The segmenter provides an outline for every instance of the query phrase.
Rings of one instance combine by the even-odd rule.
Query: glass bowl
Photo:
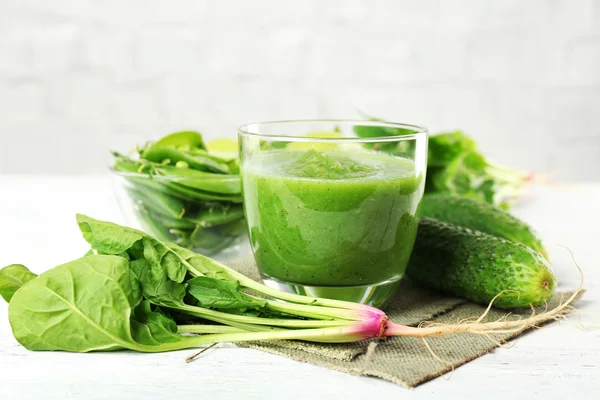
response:
[[[242,203],[240,179],[239,175],[204,176],[200,178],[196,176],[168,176],[139,172],[126,172],[111,168],[112,181],[118,202],[128,225],[146,232],[161,240],[175,243],[198,253],[224,260],[240,251],[240,245],[247,239],[247,234]]]

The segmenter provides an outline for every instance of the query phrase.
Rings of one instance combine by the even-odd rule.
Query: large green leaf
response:
[[[75,352],[106,351],[125,349],[146,352],[159,352],[194,346],[197,342],[194,338],[177,335],[174,321],[158,310],[152,310],[150,303],[143,300],[137,279],[131,274],[128,261],[123,257],[108,255],[90,255],[56,267],[31,280],[15,293],[9,305],[9,319],[15,338],[26,348],[32,350],[57,350]]]
[[[133,289],[127,260],[117,256],[93,255],[58,266],[34,279],[14,294],[9,306],[9,318],[15,338],[24,346],[31,350],[60,350],[82,352],[101,350],[114,350],[122,348],[136,348],[136,344],[131,336],[130,327],[131,310],[142,300]]]

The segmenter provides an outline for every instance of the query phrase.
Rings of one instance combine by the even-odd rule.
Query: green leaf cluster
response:
[[[428,148],[427,175],[425,193],[442,193],[474,198],[507,209],[518,199],[523,185],[528,178],[528,174],[496,164],[485,157],[479,150],[476,142],[461,131],[448,132],[429,135]],[[400,136],[414,133],[411,129],[356,125],[354,131],[360,137]],[[412,151],[412,142],[404,142],[394,143],[385,143],[367,144],[372,148],[376,147],[377,150],[399,155],[408,154]],[[369,120],[382,121],[373,117]]]
[[[29,350],[58,350],[75,352],[106,351],[125,349],[143,352],[160,352],[198,346],[218,341],[267,339],[281,331],[284,338],[294,338],[296,334],[282,332],[287,329],[339,327],[351,323],[358,318],[342,309],[332,314],[339,302],[288,294],[270,289],[209,258],[172,243],[165,242],[141,231],[77,214],[77,222],[84,238],[93,249],[83,257],[56,267],[37,276],[22,265],[14,264],[0,270],[0,294],[9,304],[9,318],[15,338]],[[189,336],[179,332],[177,321],[182,319],[204,325],[186,325],[185,332],[207,333],[203,336]],[[260,294],[293,301],[288,303],[266,299]],[[226,325],[207,325],[206,320]],[[246,336],[262,332],[264,336]],[[300,339],[304,333],[299,331],[297,335]],[[349,303],[348,308],[357,306]]]

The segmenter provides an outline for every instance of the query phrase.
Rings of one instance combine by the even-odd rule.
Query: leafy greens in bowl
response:
[[[139,226],[147,232],[165,241],[173,242],[181,246],[206,255],[215,255],[237,244],[244,236],[246,232],[242,203],[237,152],[210,152],[199,132],[183,131],[168,135],[155,142],[149,142],[138,148],[132,156],[114,152],[114,162],[112,170],[118,200],[128,222]]]

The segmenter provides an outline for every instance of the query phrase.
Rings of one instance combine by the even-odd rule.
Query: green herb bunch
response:
[[[524,184],[531,179],[531,174],[518,170],[500,165],[485,157],[480,151],[475,141],[461,131],[430,134],[428,142],[428,151],[427,174],[425,192],[455,195],[477,199],[508,210],[520,197]],[[413,130],[402,128],[396,128],[364,125],[356,125],[354,130],[358,137],[398,136],[412,134]],[[410,142],[390,143],[380,143],[378,150],[400,155],[406,152],[405,146]],[[376,118],[366,116],[370,121],[383,121]]]

